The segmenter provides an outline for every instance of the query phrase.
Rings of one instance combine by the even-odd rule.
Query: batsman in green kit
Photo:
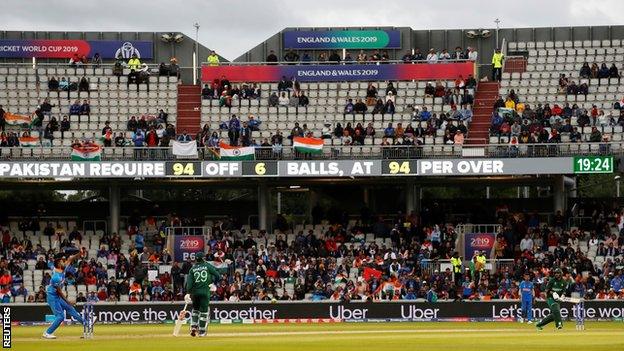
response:
[[[211,284],[221,279],[219,272],[210,264],[204,260],[204,253],[197,253],[195,256],[196,262],[189,271],[186,280],[185,289],[186,287],[185,303],[192,303],[191,320],[191,336],[206,336],[206,331],[209,320],[208,310],[211,293],[210,288]]]
[[[569,281],[563,277],[561,269],[554,269],[554,277],[551,277],[547,284],[546,291],[548,305],[551,313],[535,325],[538,330],[542,330],[544,326],[555,320],[556,329],[562,329],[562,321],[561,317],[559,299],[565,295],[569,285]]]

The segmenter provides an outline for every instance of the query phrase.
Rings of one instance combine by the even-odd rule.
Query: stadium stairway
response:
[[[487,144],[489,139],[489,130],[491,119],[492,110],[499,93],[499,82],[479,82],[478,85],[473,108],[473,117],[467,137],[466,144]]]
[[[178,85],[177,110],[177,132],[181,133],[185,130],[191,135],[195,134],[200,130],[201,116],[201,85]]]

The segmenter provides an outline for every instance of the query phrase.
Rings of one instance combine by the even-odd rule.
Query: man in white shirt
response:
[[[434,49],[430,49],[429,54],[428,54],[426,59],[428,63],[437,63],[438,59],[438,56],[435,50]]]
[[[525,250],[532,251],[534,245],[533,241],[527,233],[524,238],[521,240],[520,245],[520,249],[523,253]]]
[[[477,61],[478,55],[477,51],[473,48],[472,47],[468,47],[468,60],[473,61]]]

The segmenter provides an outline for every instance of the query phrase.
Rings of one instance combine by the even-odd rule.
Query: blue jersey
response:
[[[534,287],[533,282],[529,281],[522,281],[520,284],[520,288],[521,296],[522,300],[532,300]]]
[[[57,290],[57,288],[62,289],[64,288],[65,280],[65,272],[67,271],[67,267],[63,272],[54,271],[49,284],[46,289],[48,296],[58,297]]]

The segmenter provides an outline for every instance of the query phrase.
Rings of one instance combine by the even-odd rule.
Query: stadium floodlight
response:
[[[491,36],[491,34],[492,34],[490,30],[484,29],[485,30],[481,30],[480,36],[483,38],[487,38]]]
[[[160,37],[163,42],[167,42],[167,43],[171,42],[173,38],[172,34],[168,33],[163,33]]]
[[[477,37],[477,32],[473,30],[470,30],[466,32],[466,36],[471,39]]]
[[[184,39],[184,35],[180,33],[176,34],[173,38],[173,41],[177,43],[179,43],[183,41]]]

